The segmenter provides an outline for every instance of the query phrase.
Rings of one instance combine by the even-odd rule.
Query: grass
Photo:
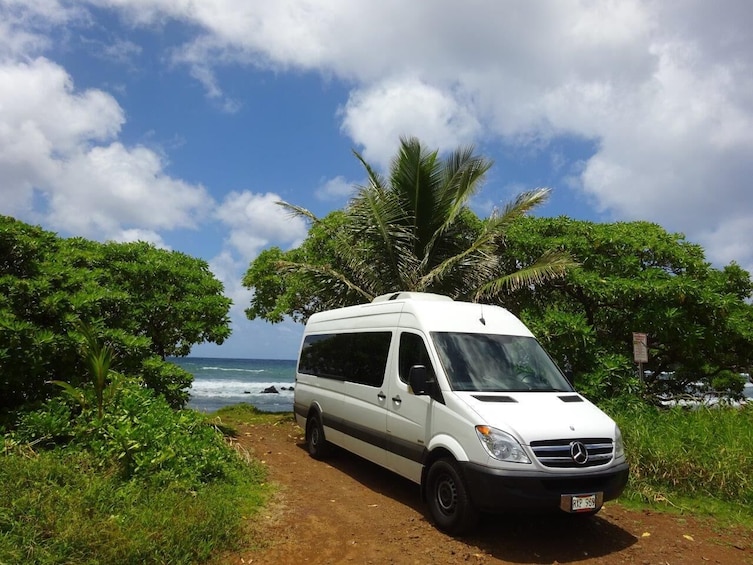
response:
[[[23,415],[14,430],[5,435],[0,453],[0,565],[22,563],[31,565],[66,564],[185,564],[206,562],[213,554],[233,549],[245,540],[250,518],[263,506],[270,492],[263,466],[253,460],[236,445],[226,441],[208,418],[194,411],[173,411],[164,400],[137,384],[124,382],[100,415],[96,406],[88,406],[77,411],[61,399],[53,399],[40,409]]]
[[[620,500],[628,506],[648,506],[665,510],[714,517],[727,523],[753,527],[753,405],[742,408],[701,408],[693,410],[679,408],[665,410],[647,406],[619,407],[614,406],[605,408],[617,422],[624,435],[626,453],[631,466],[631,473],[628,487]]]
[[[231,435],[235,434],[235,425],[244,424],[248,424],[253,425],[262,423],[267,424],[271,423],[275,425],[285,422],[291,421],[294,417],[291,412],[264,412],[249,404],[245,403],[241,403],[221,408],[212,414],[210,422]]]
[[[87,453],[58,450],[33,454],[29,452],[3,456],[0,468],[0,563],[55,564],[65,563],[90,564],[194,563],[206,560],[214,550],[231,546],[239,539],[246,518],[265,502],[267,491],[262,485],[263,473],[259,467],[230,481],[216,482],[191,492],[178,488],[156,488],[134,481],[121,481],[116,470],[98,468]]]

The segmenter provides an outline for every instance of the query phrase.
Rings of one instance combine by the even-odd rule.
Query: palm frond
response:
[[[357,294],[364,298],[365,301],[369,302],[375,298],[373,294],[362,288],[342,273],[326,265],[316,265],[308,263],[285,261],[280,261],[275,265],[280,271],[303,272],[311,274],[317,277],[335,280]]]
[[[406,213],[398,200],[389,191],[373,188],[361,190],[351,203],[347,211],[348,221],[346,227],[350,240],[347,244],[353,248],[360,242],[370,247],[373,253],[384,258],[382,263],[394,276],[401,272],[402,258],[414,254],[413,235],[407,225]]]
[[[363,157],[359,152],[353,151],[354,154],[363,166],[367,173],[367,177],[370,183],[371,187],[382,189],[386,186],[386,182],[384,178],[376,171],[371,166]],[[366,189],[370,187],[368,187],[360,187]]]
[[[284,201],[277,201],[275,204],[284,208],[294,217],[301,217],[309,220],[313,223],[317,223],[321,220],[311,212],[307,209]]]
[[[525,191],[521,193],[512,201],[507,203],[501,211],[493,215],[493,219],[496,219],[500,226],[504,226],[508,225],[516,219],[526,214],[536,207],[547,201],[551,193],[551,189],[547,187],[540,187],[529,191]]]
[[[477,300],[483,297],[493,297],[504,291],[513,291],[528,286],[535,286],[547,281],[564,276],[568,270],[579,265],[568,253],[560,251],[546,251],[531,265],[512,273],[499,277],[492,281],[483,285],[477,290],[474,299]]]
[[[497,263],[493,248],[497,237],[495,231],[485,228],[480,235],[468,246],[460,252],[444,260],[421,278],[421,288],[427,288],[446,277],[451,271],[461,263],[473,257],[472,266],[476,272],[476,276],[482,280],[489,280]],[[426,264],[422,264],[422,268],[426,268]]]
[[[447,208],[450,212],[448,220],[452,221],[462,207],[468,204],[468,200],[481,188],[481,182],[488,171],[493,165],[493,161],[475,155],[473,145],[456,150],[445,162],[444,171],[445,177],[443,181],[442,194],[447,203]]]

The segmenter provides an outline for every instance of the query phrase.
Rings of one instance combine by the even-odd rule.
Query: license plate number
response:
[[[598,493],[577,495],[562,495],[560,507],[563,511],[571,513],[586,512],[597,510],[600,508],[603,502],[603,493],[599,492]]]
[[[596,495],[589,495],[587,496],[573,496],[571,502],[571,510],[574,512],[596,509]]]

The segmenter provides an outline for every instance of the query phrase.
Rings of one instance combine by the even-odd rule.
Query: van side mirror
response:
[[[428,371],[424,365],[413,365],[409,371],[409,383],[414,395],[425,395],[429,393],[427,379]]]

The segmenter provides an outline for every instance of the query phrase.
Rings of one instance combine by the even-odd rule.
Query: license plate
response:
[[[567,512],[573,513],[594,511],[601,507],[603,500],[603,493],[599,493],[579,495],[561,495],[561,509]]]
[[[596,495],[589,495],[587,496],[573,496],[571,500],[571,511],[576,512],[586,510],[592,510],[596,508]]]

